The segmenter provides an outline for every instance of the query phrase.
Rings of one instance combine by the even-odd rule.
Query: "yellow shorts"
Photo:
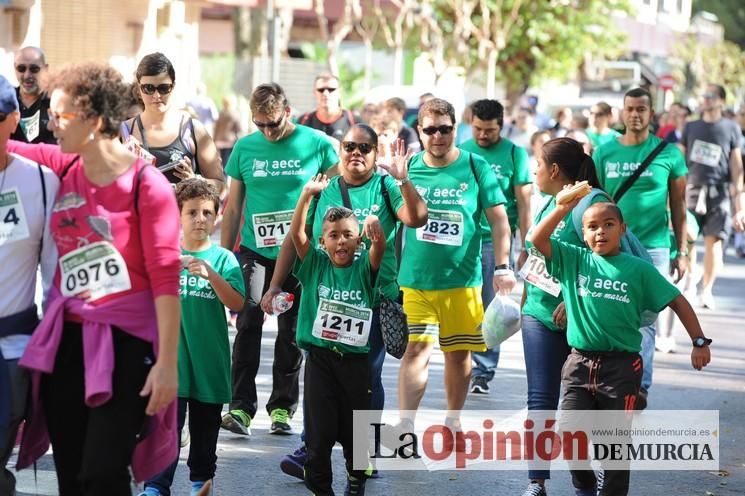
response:
[[[481,329],[484,311],[481,298],[481,287],[473,287],[438,290],[422,290],[402,287],[404,309],[407,316],[410,342],[419,342],[434,343],[439,336],[440,348],[444,351],[468,350],[473,351],[485,351],[486,347],[482,336]]]

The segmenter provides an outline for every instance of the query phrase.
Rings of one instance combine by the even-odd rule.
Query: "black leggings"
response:
[[[100,495],[115,496],[131,496],[129,467],[137,438],[145,418],[145,409],[148,399],[138,396],[154,361],[152,344],[132,336],[117,328],[112,328],[115,363],[112,379],[112,398],[103,405],[91,408],[84,404],[84,373],[82,325],[66,321],[52,374],[43,376],[41,384],[41,397],[53,451],[60,496]]]

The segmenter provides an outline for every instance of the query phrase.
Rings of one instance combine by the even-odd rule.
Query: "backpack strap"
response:
[[[46,184],[43,172],[41,165],[37,165],[38,168],[41,186],[42,192],[43,216],[42,235],[40,239],[40,244],[38,262],[40,262],[42,256],[44,236],[44,226],[46,226],[47,220],[47,193]]]
[[[511,151],[511,159],[513,167],[514,168],[515,166],[515,150],[516,146],[513,142],[512,144]]]
[[[395,223],[398,221],[397,214],[394,210],[391,202],[389,192],[385,183],[385,176],[381,176],[380,188],[380,192],[385,202],[387,208],[389,212]]]
[[[190,133],[194,147],[192,159],[193,169],[195,174],[200,174],[200,171],[198,157],[198,149],[197,140],[195,132],[195,128],[194,123],[192,118],[189,118],[185,125],[189,127]]]
[[[623,184],[614,196],[613,200],[618,203],[623,195],[627,192],[646,169],[650,166],[652,162],[667,145],[668,143],[663,139],[648,156],[644,160],[634,172]]]
[[[339,185],[343,203],[346,208],[353,210],[349,194],[347,185],[343,178],[340,175],[339,180]]]
[[[140,115],[137,115],[133,123],[132,130],[134,129],[134,125],[137,125],[139,131],[141,136],[141,146],[146,150],[150,149],[147,144],[144,127]]]
[[[67,174],[72,167],[79,159],[79,155],[74,157],[72,161],[67,165],[64,167],[60,175],[60,180],[62,180]]]

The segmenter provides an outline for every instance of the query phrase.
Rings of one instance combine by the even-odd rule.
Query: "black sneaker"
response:
[[[645,388],[640,388],[637,397],[635,411],[642,411],[646,409],[647,405],[647,401],[648,393]]]
[[[290,418],[288,410],[278,408],[271,411],[270,416],[272,421],[270,429],[270,434],[285,435],[292,434],[292,428],[289,423]]]
[[[522,496],[547,496],[547,493],[544,487],[540,484],[536,482],[531,482]]]
[[[488,382],[484,376],[478,376],[473,378],[471,387],[470,392],[476,394],[489,394],[489,387]]]
[[[348,474],[347,480],[347,484],[344,492],[344,496],[363,496],[365,493],[365,488],[366,478],[356,478]]]

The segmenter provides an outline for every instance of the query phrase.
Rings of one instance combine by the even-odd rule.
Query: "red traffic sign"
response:
[[[675,81],[672,75],[667,74],[660,77],[658,81],[659,87],[664,90],[672,90],[675,84]]]

